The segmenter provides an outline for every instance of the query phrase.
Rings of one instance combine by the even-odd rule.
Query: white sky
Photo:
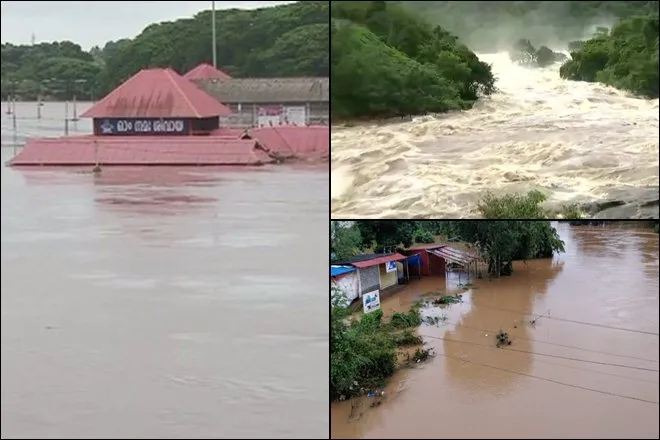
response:
[[[2,43],[29,44],[34,32],[36,42],[68,40],[80,44],[86,51],[95,45],[102,46],[108,41],[135,37],[149,24],[186,17],[191,17],[202,10],[211,9],[211,1],[1,1],[1,25],[0,30]],[[216,1],[216,9],[237,8],[250,9],[281,4],[292,3],[292,1]]]

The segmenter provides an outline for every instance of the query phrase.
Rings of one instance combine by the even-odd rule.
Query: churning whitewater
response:
[[[562,80],[559,76],[559,64],[543,69],[530,69],[513,64],[506,53],[479,55],[482,60],[492,64],[499,92],[479,101],[472,110],[442,115],[418,117],[409,122],[332,128],[332,218],[450,217],[461,218],[476,216],[476,203],[486,190],[499,194],[537,189],[548,195],[550,208],[569,203],[612,202],[621,206],[608,214],[619,217],[641,217],[657,211],[659,169],[658,150],[659,146],[658,101],[633,98],[626,93],[600,84]]]

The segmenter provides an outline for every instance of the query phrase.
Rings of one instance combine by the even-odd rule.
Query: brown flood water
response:
[[[331,438],[659,438],[658,412],[659,268],[658,235],[650,231],[621,228],[577,228],[561,223],[557,227],[566,245],[566,253],[552,259],[515,263],[513,276],[491,281],[475,279],[474,287],[464,292],[463,303],[451,305],[445,313],[436,308],[424,308],[423,314],[447,317],[437,326],[423,324],[418,331],[438,355],[420,368],[399,371],[388,384],[383,405],[370,409],[371,400],[365,397],[351,419],[351,402],[331,404]],[[403,291],[383,301],[383,311],[405,310],[425,292],[442,289],[451,294],[459,291],[457,274],[451,274],[446,281],[444,277],[415,280]],[[501,328],[512,337],[512,345],[504,349],[495,348],[494,333]],[[525,314],[540,315],[549,311],[549,316],[539,318],[533,327]]]
[[[328,170],[287,166],[256,169],[172,168],[106,168],[100,176],[94,177],[88,170],[2,168],[1,389],[1,438],[328,438],[328,321],[327,280]],[[8,150],[3,149],[2,160],[8,159]]]

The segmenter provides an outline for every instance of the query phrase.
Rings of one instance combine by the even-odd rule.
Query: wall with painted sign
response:
[[[158,135],[188,135],[190,131],[190,122],[188,119],[174,118],[102,118],[98,119],[94,119],[94,132],[96,135],[115,136],[126,136],[147,135],[151,136]]]

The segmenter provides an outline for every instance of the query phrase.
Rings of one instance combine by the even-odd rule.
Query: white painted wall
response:
[[[342,275],[338,277],[331,278],[333,285],[342,290],[347,297],[351,302],[359,297],[359,292],[358,271],[354,271],[349,273]]]

